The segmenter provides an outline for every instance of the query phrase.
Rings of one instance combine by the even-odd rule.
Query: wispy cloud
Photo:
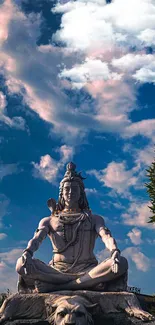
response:
[[[5,164],[1,163],[0,168],[0,180],[1,180],[8,175],[10,175],[16,173],[18,171],[18,167],[17,164]]]
[[[6,106],[7,106],[6,96],[0,91],[0,121],[4,122],[6,124],[11,127],[14,127],[18,129],[24,130],[25,128],[25,121],[22,117],[16,116],[12,118],[12,119],[7,116]]]
[[[154,2],[149,0],[140,0],[125,2],[122,0],[115,0],[106,6],[106,1],[93,0],[88,2],[87,0],[79,0],[75,2],[69,1],[63,4],[59,2],[53,10],[54,12],[62,14],[61,28],[55,34],[54,39],[65,44],[67,50],[77,53],[81,56],[81,63],[76,63],[71,67],[63,67],[59,77],[66,78],[70,82],[73,88],[78,88],[84,87],[97,101],[95,113],[95,119],[101,122],[106,131],[105,124],[109,122],[110,127],[109,131],[119,132],[121,130],[122,136],[127,136],[132,137],[139,134],[151,137],[154,131],[154,122],[152,121],[152,127],[147,131],[150,122],[146,120],[132,124],[130,119],[128,113],[136,108],[136,92],[138,88],[135,84],[135,80],[141,82],[155,82],[155,56],[146,52],[146,46],[150,46],[154,47],[155,9]],[[133,45],[136,50],[132,53]],[[107,108],[107,115],[105,111]]]
[[[136,245],[140,245],[142,243],[142,239],[141,238],[142,232],[137,228],[133,228],[127,235],[130,239],[132,243]]]
[[[136,267],[139,271],[146,272],[148,271],[151,266],[151,260],[146,256],[136,247],[129,247],[124,250],[123,249],[122,255],[126,257],[128,259],[132,261],[136,266]]]
[[[0,291],[5,293],[8,288],[11,292],[16,292],[17,290],[17,279],[18,277],[16,272],[15,271],[15,266],[17,259],[18,258],[20,257],[22,253],[22,249],[18,248],[16,248],[6,252],[0,253]]]
[[[115,80],[120,79],[120,76],[116,73],[111,73],[110,71],[107,63],[97,59],[92,59],[88,58],[83,64],[74,66],[74,67],[69,70],[65,69],[60,73],[60,77],[62,78],[66,78],[72,81],[72,86],[79,89],[86,85],[88,82],[92,82],[98,80],[103,80],[101,81],[108,80]]]
[[[155,139],[155,119],[146,119],[148,120],[144,120],[137,122],[130,124],[132,125],[127,126],[124,132],[123,136],[129,138],[134,137],[136,135],[146,136],[148,138],[152,140],[153,139]]]
[[[10,201],[5,195],[1,194],[0,195],[0,228],[4,227],[3,226],[3,222],[2,222],[4,217],[8,212],[8,208]]]
[[[63,138],[69,143],[79,141],[93,129],[98,132],[113,132],[130,137],[140,134],[151,137],[154,131],[154,124],[150,125],[149,121],[142,121],[132,124],[129,113],[136,108],[136,98],[137,88],[134,75],[149,64],[149,69],[153,69],[153,56],[147,58],[147,53],[140,53],[148,41],[154,43],[153,33],[154,23],[154,5],[152,1],[135,1],[133,14],[133,0],[126,4],[121,0],[116,0],[107,6],[104,1],[95,0],[91,1],[83,0],[74,2],[70,1],[62,5],[58,3],[53,11],[62,13],[61,27],[52,38],[63,42],[63,47],[57,47],[52,44],[36,46],[36,42],[39,36],[42,17],[38,14],[25,15],[17,5],[12,0],[5,0],[1,5],[1,13],[2,29],[0,41],[1,49],[0,59],[1,71],[5,78],[8,95],[18,94],[22,96],[24,105],[32,110],[42,119],[52,126],[52,132]],[[92,100],[95,100],[95,105],[84,112],[82,102],[77,109],[75,101],[72,101],[71,105],[64,89],[69,86],[72,91],[74,86],[81,87],[92,96]],[[119,71],[120,63],[113,60],[120,60],[130,53],[133,45],[138,48],[140,59],[132,57],[135,62],[135,69],[132,73],[133,77],[129,71]],[[25,129],[25,123],[21,116],[10,118],[4,108],[1,117],[4,122],[13,127]],[[149,22],[146,27],[146,18]],[[75,61],[75,50],[77,54]],[[131,28],[131,19],[133,23]],[[59,76],[63,77],[63,81]]]
[[[97,195],[98,193],[96,189],[94,188],[85,188],[85,191],[87,195]]]
[[[132,261],[135,265],[137,269],[138,270],[143,272],[147,272],[151,266],[151,260],[141,252],[139,248],[135,247],[129,247],[123,250],[121,255],[126,257],[128,259],[126,260]],[[107,249],[103,249],[97,253],[97,257],[100,263],[101,262],[105,260],[105,259],[110,257],[109,252]]]
[[[33,171],[33,175],[34,177],[43,179],[51,183],[53,182],[53,185],[56,181],[58,176],[59,176],[59,172],[63,169],[65,163],[68,163],[72,158],[74,154],[74,150],[73,148],[66,145],[62,145],[59,149],[56,149],[57,153],[58,151],[60,155],[60,160],[58,161],[54,159],[48,154],[44,156],[42,156],[39,163],[36,163],[32,162],[32,163],[34,167]]]
[[[144,169],[145,176],[146,174],[146,169],[152,162],[154,158],[154,146],[153,139],[152,139],[147,143],[149,144],[140,147],[140,148],[136,146],[133,144],[129,143],[125,143],[124,146],[123,151],[127,153],[130,153],[133,158],[135,165],[139,166],[139,168]]]
[[[75,50],[86,50],[94,48],[102,49],[102,45],[105,44],[105,49],[109,46],[123,46],[129,48],[132,44],[141,47],[145,41],[145,36],[148,40],[149,33],[153,35],[152,31],[155,26],[154,20],[155,16],[155,9],[153,0],[151,1],[141,0],[132,0],[125,4],[123,0],[114,0],[110,5],[106,5],[105,1],[95,0],[90,1],[84,0],[79,1],[75,3],[71,1],[61,5],[60,2],[53,11],[57,12],[64,13],[62,21],[61,30],[57,32],[55,38],[66,43],[68,47],[71,47]],[[78,30],[76,29],[79,18],[81,18]],[[86,20],[88,24],[86,26]],[[134,6],[134,12],[133,9],[133,4]]]
[[[99,262],[100,263],[104,261],[106,259],[110,257],[110,251],[106,248],[100,251],[98,251],[96,255]]]
[[[103,185],[114,190],[119,194],[125,193],[123,192],[127,190],[131,187],[135,185],[137,181],[137,177],[134,175],[135,171],[134,169],[128,170],[126,166],[125,162],[118,163],[113,161],[104,169],[102,170],[91,170],[87,172],[91,175],[95,176]]]
[[[149,206],[149,202],[138,202],[138,200],[134,202],[131,202],[130,204],[127,212],[122,214],[122,220],[125,225],[128,225],[142,227],[150,229],[154,229],[155,227],[155,225],[150,225],[148,222],[151,215],[151,212],[148,206]]]
[[[0,233],[0,240],[2,240],[6,238],[7,236],[8,235],[4,233]]]

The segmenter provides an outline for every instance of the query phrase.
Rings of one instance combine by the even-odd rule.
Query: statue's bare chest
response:
[[[87,238],[89,237],[89,233],[93,233],[93,223],[90,217],[89,219],[88,217],[83,220],[77,219],[74,223],[73,217],[70,221],[69,219],[64,221],[61,217],[54,216],[51,218],[51,222],[50,226],[51,230],[50,235],[51,239],[55,239],[57,242],[60,241],[62,242],[62,240],[66,243],[72,242],[72,246],[80,240],[78,239],[83,240],[84,233],[87,232]]]
[[[90,218],[86,218],[84,221],[80,220],[74,221],[76,222],[70,222],[69,217],[67,222],[66,219],[64,223],[63,218],[58,217],[56,216],[52,216],[50,224],[51,232],[62,232],[64,228],[64,224],[67,229],[72,229],[74,230],[79,224],[79,227],[85,229],[83,230],[88,231],[92,230],[93,224],[92,225],[92,220]],[[73,219],[71,220],[73,221]]]

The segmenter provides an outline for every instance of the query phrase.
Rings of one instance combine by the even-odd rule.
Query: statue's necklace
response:
[[[65,242],[65,243],[69,243],[73,237],[73,235],[74,229],[72,229],[73,225],[69,225],[63,224],[63,238]],[[79,241],[79,229],[78,229],[76,234],[76,238],[75,241],[70,245],[73,246]]]
[[[84,220],[85,218],[83,213],[78,214],[80,213],[75,214],[75,213],[71,215],[67,215],[63,214],[59,215],[59,219],[62,224],[63,237],[66,244],[70,243],[71,241],[71,246],[74,246],[79,240],[79,232],[81,224]],[[75,235],[75,240],[74,241],[72,240]],[[75,225],[76,223],[76,225],[73,230],[73,225]],[[76,237],[75,234],[75,232],[76,233]]]

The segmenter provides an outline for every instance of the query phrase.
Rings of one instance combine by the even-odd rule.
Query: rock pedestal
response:
[[[65,300],[72,298],[73,302],[78,298],[81,304],[85,305],[86,309],[88,305],[96,304],[92,316],[95,325],[102,325],[106,324],[111,325],[120,325],[143,324],[145,321],[145,324],[155,325],[155,321],[152,315],[143,310],[142,309],[135,294],[126,292],[106,292],[86,291],[63,291],[44,294],[15,294],[6,299],[0,310],[0,322],[6,325],[15,325],[20,324],[24,325],[28,324],[41,325],[57,324],[54,314],[57,311],[53,309],[60,298]],[[85,324],[92,324],[88,318]]]

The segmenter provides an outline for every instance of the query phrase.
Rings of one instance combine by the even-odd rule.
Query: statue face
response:
[[[65,205],[69,206],[78,203],[80,196],[80,187],[78,183],[74,181],[70,182],[66,182],[64,183],[63,192],[63,197],[65,201]]]

